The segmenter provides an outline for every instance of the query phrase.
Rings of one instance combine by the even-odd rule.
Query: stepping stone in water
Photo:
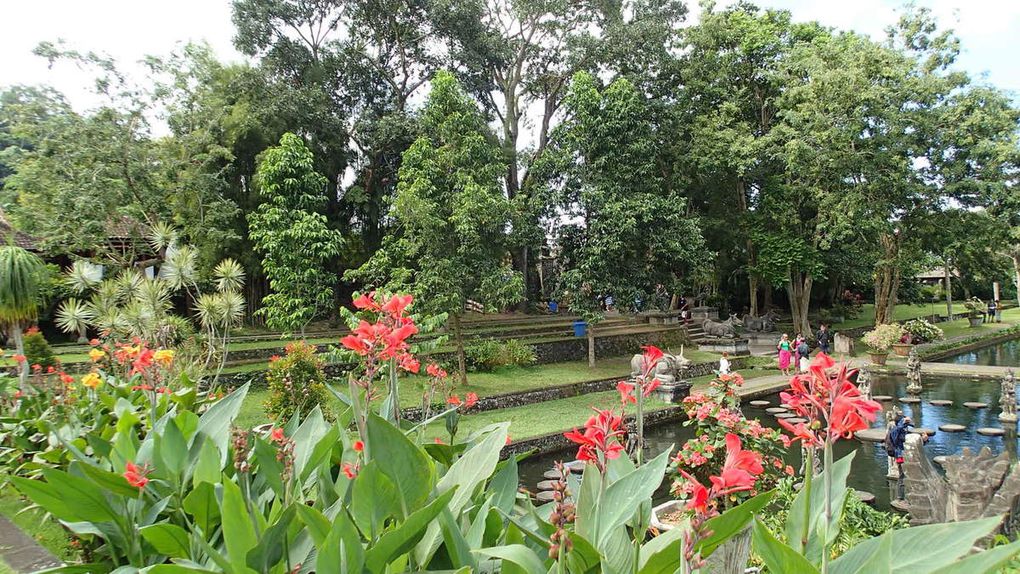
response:
[[[803,423],[807,422],[807,419],[802,418],[798,417],[793,417],[791,418],[787,418],[786,421],[787,422],[791,424],[796,424]]]
[[[771,414],[782,413],[787,412],[787,409],[783,407],[770,407],[772,408],[767,408],[766,411],[767,412]]]
[[[952,406],[954,401],[949,400],[941,399],[934,399],[929,401],[930,404],[934,406]]]
[[[904,512],[904,513],[909,511],[909,507],[908,503],[904,500],[893,500],[890,504],[892,508],[900,512]]]
[[[929,428],[923,427],[919,427],[912,430],[910,434],[924,434],[930,436],[935,435],[935,430]]]
[[[966,407],[973,409],[979,409],[988,407],[988,403],[978,402],[965,402],[962,404]]]
[[[543,477],[550,480],[556,480],[560,479],[562,475],[559,471],[555,469],[551,469],[543,473]]]
[[[921,402],[921,399],[918,397],[902,397],[898,399],[901,403],[908,404],[916,404]]]
[[[792,413],[784,412],[782,413],[776,413],[775,412],[774,417],[778,419],[786,419],[795,418],[795,415]]]
[[[946,456],[942,455],[938,455],[933,458],[933,462],[939,465],[939,466],[943,466],[946,460]]]
[[[536,494],[535,497],[536,501],[543,503],[546,503],[554,501],[554,495],[553,491],[543,491]]]
[[[761,407],[766,407],[770,405],[770,401],[762,400],[753,400],[748,403],[752,406]]]
[[[536,485],[539,490],[552,490],[559,481],[555,480],[543,480]]]
[[[870,442],[884,442],[887,430],[880,428],[872,428],[856,432],[855,436],[858,440]]]
[[[993,427],[984,427],[976,429],[978,433],[987,436],[1001,436],[1005,434],[1005,430],[1001,428]]]
[[[939,430],[946,432],[961,432],[966,430],[966,426],[952,423],[948,423],[939,426]]]
[[[876,496],[868,491],[855,490],[853,491],[857,498],[866,504],[874,505]]]
[[[892,401],[894,397],[887,395],[872,395],[872,400],[885,402]]]
[[[582,473],[584,469],[585,465],[585,461],[575,460],[565,463],[565,466],[570,470],[568,471],[575,473]]]

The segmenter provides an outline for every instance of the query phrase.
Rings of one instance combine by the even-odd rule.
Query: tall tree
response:
[[[467,382],[461,319],[468,299],[477,301],[490,308],[500,308],[516,302],[522,295],[523,281],[507,262],[508,233],[510,206],[502,187],[503,166],[498,145],[472,100],[465,94],[452,74],[441,72],[432,80],[432,89],[420,118],[423,133],[404,154],[400,170],[397,192],[391,213],[396,228],[378,252],[360,269],[349,275],[394,292],[413,292],[422,311],[449,314],[453,324],[461,383]]]
[[[42,260],[24,249],[13,245],[0,246],[0,326],[6,330],[10,338],[14,340],[18,354],[24,356],[24,346],[22,334],[25,327],[38,316],[38,298],[44,267]],[[29,364],[23,360],[18,366],[20,383],[24,385],[28,374]]]
[[[574,76],[566,102],[568,116],[555,135],[564,170],[559,207],[570,223],[564,226],[560,237],[564,270],[560,278],[561,298],[589,322],[589,365],[595,362],[595,326],[603,317],[606,297],[612,297],[621,308],[629,309],[639,301],[650,301],[657,284],[672,284],[677,275],[689,270],[706,253],[697,218],[686,213],[686,202],[660,169],[661,134],[649,119],[649,105],[630,81],[621,78],[602,90],[593,75],[580,73]]]
[[[255,251],[263,256],[262,265],[273,291],[263,299],[264,308],[260,309],[270,327],[287,332],[300,331],[303,338],[306,325],[333,304],[335,276],[326,266],[326,262],[339,253],[341,240],[337,232],[328,228],[325,217],[318,211],[324,208],[327,183],[323,176],[315,172],[313,155],[298,136],[288,133],[281,138],[279,146],[267,150],[260,160],[256,180],[265,201],[248,219]]]

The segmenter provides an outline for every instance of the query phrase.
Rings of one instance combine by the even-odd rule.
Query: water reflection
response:
[[[1002,343],[943,359],[938,362],[960,364],[1017,367],[1020,363],[1020,339],[1014,339]]]
[[[995,381],[928,376],[923,379],[922,403],[902,404],[897,401],[881,403],[885,411],[897,406],[913,418],[915,426],[931,428],[937,431],[926,444],[925,451],[929,457],[957,454],[966,446],[975,451],[987,446],[997,454],[1007,447],[1012,459],[1016,461],[1017,449],[1016,424],[1003,424],[998,421],[999,382]],[[887,460],[881,444],[848,440],[838,442],[834,453],[837,459],[853,451],[857,451],[849,480],[851,487],[873,493],[880,508],[888,508],[891,488],[896,485],[886,480]],[[673,444],[679,445],[693,436],[691,429],[675,422],[646,429],[647,452],[650,457]],[[521,481],[531,489],[542,479],[542,473],[550,469],[554,461],[574,459],[574,450],[534,457],[521,464]],[[906,381],[901,377],[876,376],[873,377],[872,394],[906,397]],[[778,427],[774,417],[761,408],[744,406],[745,417],[759,419],[765,425]],[[979,427],[1002,427],[1007,429],[1006,437],[989,437],[976,433]],[[799,469],[801,455],[799,449],[795,447],[785,456],[788,463]],[[963,425],[966,430],[954,433],[938,431],[939,426],[948,423]],[[953,406],[937,407],[928,402],[933,399],[946,399],[954,401]],[[981,402],[989,404],[987,408],[975,410],[963,406],[963,402]],[[665,484],[656,495],[658,500],[667,500],[668,494]],[[884,428],[885,416],[880,416],[874,426]],[[778,394],[766,398],[775,404],[779,403]]]

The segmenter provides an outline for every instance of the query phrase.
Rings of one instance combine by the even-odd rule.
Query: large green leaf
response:
[[[683,536],[686,524],[666,531],[644,544],[641,549],[639,569],[639,574],[673,574],[679,567],[679,561],[682,551]]]
[[[471,547],[453,516],[448,507],[443,509],[438,520],[441,526],[441,532],[449,558],[455,568],[468,567],[477,570],[477,562],[471,552]]]
[[[401,512],[397,500],[398,494],[392,482],[379,470],[379,464],[375,461],[371,461],[361,470],[353,482],[351,494],[350,510],[352,517],[359,528],[370,540],[375,540],[381,533],[386,519]]]
[[[254,443],[254,448],[255,458],[258,462],[259,468],[259,476],[264,479],[269,486],[276,494],[279,499],[283,499],[285,486],[282,479],[283,475],[283,464],[277,457],[278,449],[261,438],[255,438]]]
[[[576,495],[575,522],[575,531],[588,540],[596,540],[595,524],[597,520],[598,502],[599,493],[601,489],[602,475],[593,465],[586,465],[583,471],[581,482]]]
[[[168,419],[161,434],[156,435],[155,440],[156,459],[162,461],[162,467],[156,470],[167,477],[176,479],[184,470],[188,455],[188,448],[183,434],[174,419]]]
[[[517,461],[516,457],[511,456],[495,474],[489,484],[488,490],[495,495],[493,505],[503,511],[508,513],[512,510],[515,503],[519,485],[519,474]]]
[[[124,475],[108,471],[89,464],[83,464],[76,461],[69,465],[69,472],[79,473],[90,479],[105,490],[117,495],[129,498],[138,498],[138,488],[130,485],[123,476]]]
[[[456,492],[448,506],[454,518],[458,519],[461,512],[477,488],[491,477],[499,460],[500,452],[505,445],[509,423],[497,426],[480,442],[466,451],[449,469],[436,486],[436,491],[440,493],[456,488]],[[415,551],[415,557],[420,564],[426,564],[440,544],[441,533],[439,522],[428,525],[428,530]]]
[[[1007,545],[997,547],[977,553],[931,572],[930,574],[991,574],[999,571],[1020,554],[1020,540]]]
[[[250,550],[258,543],[253,522],[245,504],[240,489],[233,481],[223,480],[222,524],[224,543],[234,574],[253,572],[246,565],[246,558]]]
[[[839,527],[848,490],[846,484],[851,468],[851,464],[856,451],[851,451],[848,455],[837,461],[831,467],[831,484],[829,493],[832,513],[828,525],[828,536],[822,537],[826,530],[825,511],[825,497],[824,474],[815,475],[809,494],[806,488],[799,492],[790,509],[786,523],[787,540],[794,549],[801,550],[813,564],[820,564],[823,548],[833,542],[839,533]]]
[[[247,553],[246,564],[257,573],[270,572],[274,566],[281,562],[283,557],[288,535],[288,531],[296,513],[295,507],[302,504],[295,503],[287,507],[279,516],[261,535],[256,546]]]
[[[764,524],[755,519],[752,532],[752,538],[754,549],[757,554],[767,566],[770,572],[797,574],[817,574],[818,570],[800,553],[775,538]]]
[[[456,492],[455,488],[440,495],[425,507],[411,514],[407,519],[382,535],[366,552],[366,567],[374,574],[383,572],[387,564],[395,560],[400,556],[410,551],[420,540],[429,524],[445,509]]]
[[[340,573],[353,572],[361,572],[365,566],[372,567],[372,563],[365,564],[366,554],[355,526],[346,512],[340,511],[333,522],[332,527],[322,546],[319,547],[316,563],[316,572],[336,572]],[[382,568],[386,568],[386,564],[381,564]]]
[[[567,554],[566,561],[568,572],[580,574],[587,574],[599,572],[602,564],[601,556],[598,551],[593,545],[584,538],[576,534],[570,535],[572,550]],[[668,573],[673,574],[675,568]]]
[[[617,528],[623,525],[632,518],[642,502],[649,500],[662,481],[672,448],[668,448],[652,460],[609,485],[599,505],[598,532],[595,538],[597,547],[605,553],[601,543]]]
[[[758,495],[730,509],[706,522],[705,528],[710,534],[697,542],[696,547],[702,557],[708,558],[717,547],[745,528],[759,511],[767,505],[774,495],[774,491],[769,491]]]
[[[487,557],[503,560],[504,566],[507,562],[511,563],[527,574],[546,574],[548,569],[544,564],[543,560],[536,555],[531,549],[523,545],[516,544],[489,548],[477,549],[473,551],[476,554]]]
[[[435,478],[435,469],[431,458],[408,438],[397,428],[376,415],[370,414],[368,421],[368,438],[371,449],[373,460],[378,463],[381,471],[387,476],[397,489],[398,495],[397,499],[404,517],[419,509],[426,501],[433,487]]]
[[[213,441],[220,454],[220,468],[225,465],[228,452],[228,447],[230,436],[230,428],[233,420],[237,417],[248,391],[250,383],[245,383],[244,385],[215,403],[206,411],[200,417],[196,434],[194,435],[193,440],[203,440],[199,437],[204,436]]]
[[[195,522],[208,537],[219,522],[221,515],[219,502],[217,499],[215,486],[209,482],[200,482],[185,498],[183,504],[184,510],[193,517]]]
[[[969,553],[977,540],[993,532],[1001,522],[1000,516],[971,521],[927,525],[898,530],[885,534],[881,537],[862,541],[830,564],[830,574],[846,574],[858,571],[859,566],[885,542],[881,538],[888,537],[891,546],[890,571],[894,574],[912,574],[929,572],[948,565]]]
[[[190,547],[188,533],[181,527],[166,523],[161,523],[143,527],[139,531],[145,540],[151,544],[158,552],[172,558],[187,558],[190,553]]]
[[[11,478],[16,488],[34,502],[61,520],[72,522],[101,522],[108,521],[115,522],[120,518],[109,505],[102,492],[94,483],[87,479],[69,474],[60,470],[45,468],[41,472],[46,481],[32,480],[16,477]]]
[[[323,418],[320,406],[316,405],[308,415],[302,420],[301,424],[291,437],[294,441],[294,475],[300,477],[304,474],[304,469],[312,453],[330,428]]]
[[[220,455],[215,444],[208,437],[201,437],[197,458],[192,476],[192,483],[195,487],[201,482],[216,483],[219,479],[221,474]]]
[[[303,463],[301,470],[297,475],[303,484],[316,468],[324,464],[328,464],[333,450],[340,438],[340,428],[334,424],[323,436],[313,448],[307,458]]]
[[[310,506],[301,504],[296,506],[298,516],[305,525],[313,540],[316,546],[321,546],[328,535],[330,531],[330,522],[320,511]]]

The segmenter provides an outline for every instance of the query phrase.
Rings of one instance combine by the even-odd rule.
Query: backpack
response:
[[[892,428],[886,434],[883,442],[883,446],[887,455],[894,458],[896,455],[896,451],[895,446],[893,442],[892,435]]]

